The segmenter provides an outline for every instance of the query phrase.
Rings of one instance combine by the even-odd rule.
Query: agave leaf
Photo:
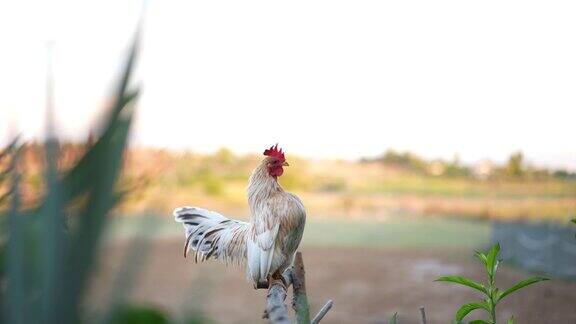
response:
[[[115,138],[119,129],[126,128],[130,124],[131,116],[130,108],[136,97],[137,91],[129,96],[124,96],[124,99],[118,101],[119,105],[112,110],[115,112],[120,109],[119,113],[112,113],[110,117],[111,119],[108,126],[102,135],[91,148],[70,171],[66,174],[62,180],[65,190],[63,198],[64,202],[69,202],[79,195],[88,191],[92,184],[92,180],[96,169],[101,167],[100,163],[107,163],[106,156],[110,143],[118,140],[122,141],[121,137]],[[128,113],[125,115],[120,113],[124,108]]]
[[[7,192],[3,193],[0,197],[0,205],[6,201],[10,197],[12,193],[12,189],[9,189]]]
[[[481,303],[470,303],[462,305],[459,309],[456,314],[456,318],[455,318],[457,322],[461,322],[464,318],[467,315],[472,311],[478,309],[484,309],[488,311],[488,306],[483,302],[479,302]]]
[[[90,195],[85,209],[80,215],[80,219],[77,230],[71,237],[71,246],[68,277],[70,290],[67,295],[67,299],[59,304],[63,306],[71,306],[77,304],[76,300],[80,297],[85,286],[94,260],[97,246],[102,232],[106,223],[107,217],[116,200],[114,189],[122,161],[122,155],[128,132],[128,125],[121,123],[115,135],[120,141],[110,141],[102,152],[94,157],[101,167],[94,170]],[[65,322],[77,322],[77,315],[71,312]]]
[[[47,163],[46,180],[48,191],[43,205],[36,213],[35,218],[39,218],[42,226],[37,234],[43,244],[40,245],[41,257],[41,275],[43,296],[41,305],[42,309],[42,323],[53,323],[57,317],[54,311],[58,302],[59,292],[65,281],[64,273],[65,263],[65,254],[67,251],[67,240],[66,225],[64,217],[64,207],[61,200],[61,186],[58,180],[57,162],[58,158],[58,144],[56,139],[50,139],[46,144],[45,154]]]
[[[19,145],[19,139],[20,135],[16,136],[12,139],[12,140],[0,153],[0,159],[2,159],[12,152],[13,152],[15,148]]]
[[[484,293],[485,294],[487,294],[487,291],[484,285],[482,284],[467,278],[459,276],[445,276],[437,279],[434,281],[445,282],[454,283],[462,285],[467,286],[480,291]]]
[[[508,321],[507,324],[513,324],[514,322],[514,316],[512,315]]]
[[[533,277],[521,281],[517,283],[516,284],[500,294],[499,295],[497,300],[499,301],[503,299],[510,294],[529,285],[539,282],[549,280],[549,278],[541,277]]]
[[[26,225],[24,216],[19,212],[20,208],[20,197],[19,192],[20,178],[16,167],[20,156],[17,152],[11,161],[12,175],[11,191],[13,193],[8,217],[9,221],[9,238],[6,253],[6,268],[7,282],[8,286],[5,290],[5,295],[1,298],[6,301],[7,320],[11,323],[26,323],[30,320],[27,315],[26,302],[28,298],[25,274],[26,269],[25,236]]]
[[[132,119],[132,105],[137,92],[128,94],[126,89],[131,72],[131,68],[136,55],[136,49],[137,39],[135,41],[118,88],[116,102],[109,115],[104,133],[82,158],[79,162],[62,180],[63,195],[61,202],[65,203],[77,195],[85,192],[89,194],[86,205],[79,213],[79,221],[70,238],[70,249],[67,257],[65,273],[66,284],[60,295],[55,312],[58,316],[54,323],[75,323],[80,322],[79,306],[81,298],[86,287],[90,272],[96,259],[96,250],[111,209],[117,201],[116,183],[122,164],[124,152]]]
[[[498,243],[492,247],[487,255],[486,269],[490,276],[493,276],[496,270],[497,266],[497,261],[498,263],[497,257],[500,250],[500,244]]]
[[[63,186],[66,190],[63,198],[66,203],[81,194],[86,192],[91,184],[91,178],[93,177],[94,169],[99,167],[98,164],[102,162],[96,156],[101,156],[106,149],[107,143],[112,140],[119,140],[112,138],[118,127],[122,127],[131,117],[131,113],[130,109],[131,105],[139,95],[139,90],[132,91],[128,90],[134,64],[137,57],[139,41],[140,30],[137,30],[126,64],[117,86],[115,102],[108,116],[103,133],[92,147],[70,171],[63,178]]]

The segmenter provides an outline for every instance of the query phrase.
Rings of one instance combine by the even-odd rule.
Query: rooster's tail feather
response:
[[[195,260],[201,262],[213,258],[227,263],[240,264],[244,263],[246,259],[246,237],[250,226],[248,223],[230,219],[218,213],[197,207],[190,207],[186,206],[175,209],[173,213],[176,221],[182,223],[185,229],[186,241],[184,249],[184,254],[185,258],[191,248],[195,253]]]

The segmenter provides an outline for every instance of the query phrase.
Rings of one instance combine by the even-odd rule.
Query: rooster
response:
[[[252,171],[247,189],[248,202],[251,214],[250,222],[246,222],[230,219],[216,212],[197,207],[181,207],[174,210],[175,220],[183,224],[186,237],[184,252],[184,258],[191,248],[195,253],[195,260],[202,262],[211,258],[222,261],[227,264],[246,264],[247,279],[252,282],[255,289],[266,288],[276,282],[287,286],[282,274],[291,264],[302,237],[305,224],[306,213],[302,202],[298,197],[285,191],[278,182],[278,178],[284,173],[283,167],[288,166],[282,149],[278,150],[278,143],[263,152],[265,159]]]

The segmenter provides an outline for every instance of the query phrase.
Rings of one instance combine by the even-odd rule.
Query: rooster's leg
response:
[[[285,277],[281,274],[279,270],[278,270],[272,274],[269,278],[270,286],[271,286],[276,283],[280,283],[284,288],[286,290],[288,290],[288,284],[286,281]]]
[[[271,275],[268,276],[267,281],[259,281],[255,283],[254,288],[257,289],[268,289],[274,284],[278,283],[281,284],[287,291],[288,284],[285,278],[278,270]]]

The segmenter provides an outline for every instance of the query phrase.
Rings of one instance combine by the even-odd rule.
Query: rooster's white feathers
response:
[[[302,237],[305,223],[305,209],[299,198],[292,194],[285,192],[277,181],[277,177],[270,174],[269,170],[270,164],[277,157],[267,157],[253,172],[250,178],[248,188],[248,201],[250,208],[251,218],[249,223],[230,219],[218,213],[197,207],[185,207],[177,208],[174,212],[175,219],[184,225],[186,237],[185,255],[190,248],[195,252],[195,260],[203,261],[213,258],[228,263],[247,264],[247,277],[255,284],[267,282],[271,275],[281,273],[292,264],[294,255]]]

